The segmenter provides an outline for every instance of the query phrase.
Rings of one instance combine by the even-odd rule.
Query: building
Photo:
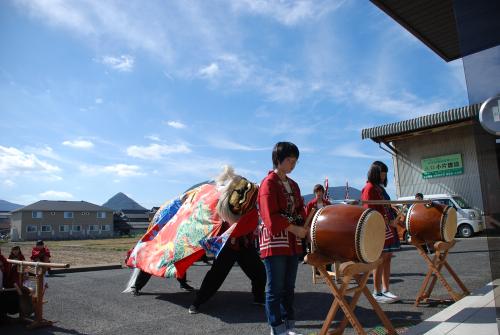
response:
[[[480,103],[464,107],[362,130],[362,139],[370,138],[381,146],[384,145],[393,156],[396,190],[397,196],[410,196],[420,192],[426,194],[435,194],[439,193],[458,194],[473,206],[485,211],[486,216],[498,212],[500,204],[500,183],[496,174],[500,167],[500,139],[486,132],[481,126],[478,119],[479,115]]]
[[[42,239],[46,240],[61,239],[74,239],[105,238],[113,236],[113,210],[84,201],[58,201],[42,200],[13,211],[11,217],[11,241],[28,240],[35,240]]]
[[[11,227],[10,221],[11,213],[7,211],[0,211],[0,238],[3,236],[8,235],[10,231],[10,225]]]
[[[103,204],[103,206],[114,210],[115,224],[115,232],[120,235],[134,233],[145,233],[150,221],[150,211],[142,206],[132,199],[120,191]]]

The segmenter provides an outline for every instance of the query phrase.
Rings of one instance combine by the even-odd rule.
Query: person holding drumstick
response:
[[[260,185],[258,196],[259,210],[263,223],[260,233],[260,250],[267,274],[265,310],[268,322],[271,328],[271,334],[278,334],[299,335],[295,330],[294,291],[299,257],[302,252],[301,238],[306,237],[307,229],[303,228],[305,216],[303,201],[298,184],[286,176],[294,169],[299,157],[299,150],[295,144],[288,142],[278,142],[274,147],[272,154],[273,170],[269,172]]]
[[[374,290],[373,297],[380,303],[392,303],[400,300],[398,296],[391,293],[389,289],[392,252],[400,249],[400,245],[395,226],[397,220],[392,209],[389,205],[369,205],[365,204],[364,207],[373,208],[383,215],[386,224],[385,241],[382,256],[383,262],[373,272]],[[374,161],[368,172],[366,184],[362,191],[361,198],[362,201],[371,200],[391,200],[385,189],[387,185],[387,175],[388,169],[387,165],[379,161]]]

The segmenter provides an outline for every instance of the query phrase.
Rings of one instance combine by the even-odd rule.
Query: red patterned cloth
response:
[[[49,249],[46,247],[41,248],[33,247],[32,251],[31,260],[35,262],[49,262],[50,260],[51,255]]]

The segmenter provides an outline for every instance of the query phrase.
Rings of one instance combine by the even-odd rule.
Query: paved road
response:
[[[144,289],[144,294],[138,297],[120,293],[125,286],[131,271],[127,269],[61,274],[49,279],[49,288],[46,295],[45,317],[50,320],[57,320],[55,327],[28,332],[21,324],[0,326],[0,334],[28,334],[122,334],[126,335],[151,334],[269,334],[263,308],[252,304],[249,281],[236,265],[218,293],[202,307],[203,314],[191,315],[186,310],[194,298],[194,293],[183,292],[178,289],[177,281],[170,279],[153,278]],[[416,324],[441,310],[447,306],[413,307],[413,302],[426,270],[425,264],[412,246],[403,246],[402,251],[398,252],[393,260],[392,291],[404,298],[400,303],[382,306],[393,323]],[[332,296],[325,284],[312,285],[310,265],[300,265],[296,286],[296,305],[299,329],[306,334],[315,334],[320,328],[332,301]],[[487,242],[483,236],[470,239],[459,240],[448,261],[471,291],[481,288],[491,280]],[[370,329],[380,324],[365,298],[361,298],[356,312],[365,329]],[[198,287],[209,266],[197,262],[189,271],[188,278],[193,286]],[[438,282],[435,294],[444,296],[446,292]],[[352,328],[348,328],[345,334],[354,334]]]

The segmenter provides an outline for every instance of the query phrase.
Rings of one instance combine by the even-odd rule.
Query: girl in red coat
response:
[[[295,316],[293,304],[294,300],[294,290],[299,258],[302,252],[301,238],[306,237],[307,231],[303,226],[305,217],[303,200],[297,183],[286,176],[295,168],[299,155],[299,149],[291,142],[280,142],[275,145],[272,153],[273,169],[261,183],[258,196],[259,209],[263,224],[260,233],[260,250],[267,274],[265,310],[268,322],[271,328],[271,334],[298,334],[294,331],[295,325]]]
[[[374,289],[374,298],[380,303],[391,303],[399,300],[399,297],[390,292],[389,288],[391,265],[392,251],[399,250],[400,246],[398,237],[395,226],[396,218],[389,205],[364,205],[364,207],[373,208],[383,215],[386,225],[386,230],[384,247],[382,255],[383,260],[382,264],[373,271]],[[388,169],[387,165],[379,161],[374,161],[368,172],[368,180],[362,191],[361,200],[390,200],[390,199],[384,187],[387,186],[387,175]]]

